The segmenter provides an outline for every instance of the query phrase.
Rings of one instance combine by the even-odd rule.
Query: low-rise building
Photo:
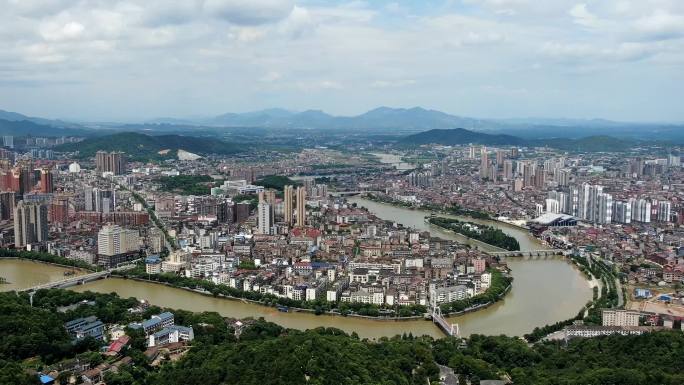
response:
[[[153,315],[150,319],[146,320],[141,323],[135,323],[129,324],[129,327],[135,329],[141,329],[144,331],[145,335],[149,335],[157,331],[170,326],[174,325],[174,317],[173,313],[168,312],[164,312],[157,315]]]
[[[146,273],[151,274],[160,274],[162,271],[162,262],[159,256],[157,255],[151,255],[146,258],[145,261]]]
[[[104,324],[94,316],[89,316],[91,317],[79,318],[68,322],[64,325],[68,333],[78,340],[88,337],[92,337],[96,339],[103,340],[104,338]]]
[[[148,336],[148,347],[152,347],[166,345],[183,341],[184,342],[192,341],[194,338],[194,332],[192,327],[187,327],[176,325],[171,325],[160,330]]]

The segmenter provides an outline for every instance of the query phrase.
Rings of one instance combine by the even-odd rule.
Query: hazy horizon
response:
[[[578,118],[565,116],[517,116],[499,117],[469,116],[436,109],[423,106],[393,106],[382,105],[366,109],[358,113],[350,114],[334,114],[327,111],[313,108],[300,110],[288,109],[275,106],[261,108],[253,110],[237,111],[226,111],[200,115],[176,116],[156,116],[137,118],[128,118],[86,119],[78,117],[62,116],[50,116],[38,114],[27,114],[21,111],[12,111],[5,109],[0,106],[0,111],[4,111],[24,115],[30,118],[39,118],[77,123],[104,124],[137,124],[152,123],[168,119],[173,120],[193,122],[197,123],[203,120],[207,120],[227,114],[248,114],[264,112],[271,110],[283,110],[295,114],[310,111],[320,111],[334,117],[352,118],[379,108],[403,109],[407,110],[417,108],[444,113],[457,117],[477,119],[502,122],[505,121],[522,121],[526,120],[537,121],[547,120],[588,122],[593,121],[604,121],[616,123],[635,124],[654,124],[677,125],[684,124],[684,121],[676,121],[634,120],[616,120],[599,117]]]
[[[546,119],[604,119],[623,122],[684,123],[680,92],[684,83],[684,2],[675,0],[612,0],[596,1],[470,0],[407,2],[376,1],[200,0],[173,2],[158,0],[89,1],[51,0],[45,2],[0,0],[0,109],[31,116],[93,122],[102,121],[134,122],[160,118],[183,118],[260,110],[274,107],[297,111],[320,110],[335,116],[354,116],[380,106],[407,108],[418,106],[459,116],[489,119],[539,118]]]

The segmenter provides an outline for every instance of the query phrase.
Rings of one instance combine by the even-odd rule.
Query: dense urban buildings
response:
[[[44,204],[38,203],[31,203],[19,201],[14,210],[14,221],[15,243],[17,247],[25,247],[37,243],[42,243],[48,241],[48,221],[47,208]]]
[[[124,153],[115,151],[110,152],[102,151],[98,151],[96,154],[96,170],[101,173],[111,173],[115,175],[121,175],[125,172],[126,166]]]

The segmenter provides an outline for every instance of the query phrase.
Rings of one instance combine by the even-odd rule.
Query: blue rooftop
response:
[[[148,264],[159,263],[161,260],[159,256],[160,255],[151,255],[147,257],[146,256],[145,263]]]
[[[318,261],[313,261],[315,262],[311,262],[312,269],[327,269],[331,267],[332,266],[330,263]]]

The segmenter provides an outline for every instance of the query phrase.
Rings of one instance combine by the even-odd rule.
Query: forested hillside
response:
[[[530,346],[516,337],[475,335],[464,341],[453,338],[434,340],[430,337],[402,336],[374,341],[364,340],[336,329],[317,329],[304,332],[288,329],[263,321],[252,322],[236,339],[230,322],[226,322],[216,313],[194,313],[175,310],[176,323],[196,327],[196,338],[190,351],[179,361],[153,368],[142,353],[143,345],[137,335],[125,354],[133,358],[133,365],[122,367],[119,373],[107,373],[107,384],[217,385],[222,384],[258,385],[283,384],[416,384],[437,383],[440,365],[446,365],[460,375],[461,382],[510,377],[515,384],[530,385],[609,385],[672,385],[684,383],[684,335],[680,332],[662,332],[630,337],[617,336],[573,340],[568,344],[547,342]],[[122,299],[113,294],[75,293],[63,290],[43,290],[36,294],[32,308],[27,295],[0,293],[0,385],[38,384],[37,376],[28,374],[32,370],[49,370],[63,360],[77,357],[95,364],[105,359],[98,352],[99,342],[86,339],[77,345],[71,344],[61,324],[66,320],[93,314],[108,323],[124,323],[148,317],[161,309],[153,307],[143,314],[132,314],[125,309],[137,304],[136,299]],[[95,304],[64,313],[55,312],[57,307],[85,299],[92,300]]]

